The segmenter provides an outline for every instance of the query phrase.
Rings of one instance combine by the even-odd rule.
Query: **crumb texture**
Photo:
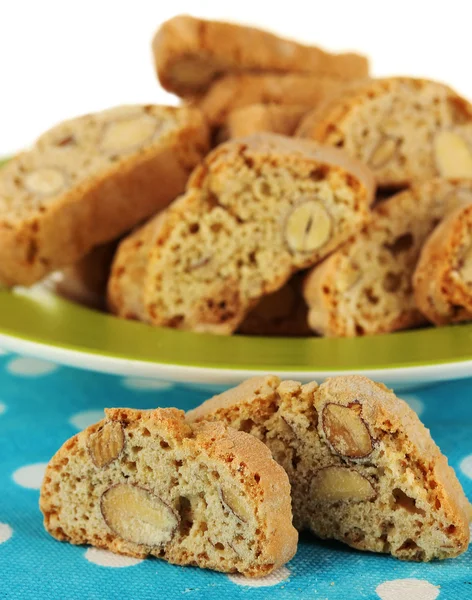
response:
[[[0,244],[2,248],[2,261],[0,265],[0,280],[7,285],[30,285],[52,272],[77,262],[96,246],[114,240],[168,204],[183,191],[190,172],[199,162],[208,149],[208,127],[197,109],[134,105],[118,107],[61,123],[41,136],[31,150],[21,153],[6,164],[0,171]]]
[[[371,221],[359,235],[310,271],[304,283],[304,295],[309,307],[309,323],[313,331],[330,337],[385,333],[425,324],[425,316],[418,310],[413,291],[413,277],[423,244],[439,222],[459,203],[465,198],[472,198],[472,184],[466,180],[451,181],[437,179],[414,185],[410,190],[402,192],[376,205],[373,210]]]
[[[298,529],[308,528],[322,538],[333,538],[362,550],[388,553],[403,560],[426,561],[456,556],[467,549],[469,541],[469,505],[454,472],[414,412],[385,387],[360,376],[343,376],[330,379],[318,387],[315,383],[304,385],[291,381],[280,382],[276,377],[253,378],[240,386],[210,400],[187,414],[189,420],[216,420],[250,433],[267,444],[277,462],[285,468],[291,482],[294,523]]]
[[[40,502],[46,528],[55,538],[77,544],[88,544],[135,557],[155,556],[175,564],[194,565],[226,572],[238,572],[248,576],[263,576],[291,559],[296,550],[297,534],[292,525],[289,482],[284,471],[273,459],[265,446],[247,434],[227,429],[220,423],[188,425],[182,412],[175,409],[144,411],[125,409],[106,410],[106,418],[67,441],[51,461],[45,474]]]
[[[155,324],[216,333],[232,333],[261,298],[281,288],[295,272],[318,262],[345,241],[367,221],[373,196],[373,184],[370,172],[335,149],[324,149],[313,143],[269,134],[262,134],[241,140],[228,142],[212,152],[192,175],[185,194],[166,213],[150,256],[144,291],[144,304],[150,320]]]
[[[472,174],[472,106],[450,88],[440,83],[420,79],[390,78],[371,81],[367,84],[352,85],[350,91],[340,94],[308,114],[302,121],[298,130],[298,135],[342,148],[371,167],[380,186],[405,186],[416,180],[425,180],[440,176],[447,178],[470,178]]]

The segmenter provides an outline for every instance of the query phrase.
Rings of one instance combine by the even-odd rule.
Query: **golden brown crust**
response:
[[[472,239],[472,193],[469,191],[467,204],[462,204],[447,215],[431,234],[424,244],[413,278],[414,296],[418,307],[427,318],[437,325],[466,321],[472,319],[472,294],[469,251]]]
[[[299,126],[296,135],[343,148],[350,154],[369,165],[373,170],[380,187],[404,187],[416,180],[426,180],[437,176],[448,177],[468,177],[470,172],[449,174],[438,163],[435,147],[436,135],[444,131],[457,133],[472,153],[472,105],[446,85],[423,79],[397,77],[353,83],[343,90],[342,94],[334,95],[305,116]],[[470,168],[471,158],[466,164]]]
[[[175,564],[188,564],[229,572],[240,572],[247,576],[266,575],[292,558],[296,550],[297,534],[291,523],[290,487],[286,474],[273,460],[268,449],[249,435],[226,428],[220,423],[187,424],[182,412],[175,409],[157,409],[153,411],[140,411],[128,409],[108,409],[105,419],[68,440],[48,464],[41,492],[40,504],[46,528],[55,538],[77,544],[90,544],[140,558],[153,555]],[[116,533],[103,506],[104,495],[115,486],[142,490],[168,507],[171,518],[177,520],[178,527],[170,532],[170,539],[155,547],[126,539]],[[91,440],[113,424],[118,424],[124,435],[121,452],[107,464],[99,467],[91,460]],[[224,501],[224,491],[231,490],[241,498],[245,512],[239,516],[228,509],[229,500]],[[140,515],[136,515],[136,526],[131,533],[139,526]]]
[[[327,98],[344,90],[346,83],[330,77],[316,77],[312,75],[291,73],[282,75],[245,73],[234,75],[226,75],[214,83],[205,93],[191,101],[191,105],[201,110],[211,125],[222,125],[233,111],[258,103],[282,106],[298,105],[305,108],[305,112],[317,106]]]
[[[293,135],[302,117],[306,112],[306,107],[301,105],[291,105],[283,106],[275,104],[255,104],[232,111],[228,117],[225,126],[225,133],[228,138],[234,138],[243,137],[257,133],[268,132],[289,136]]]
[[[153,324],[218,333],[232,333],[260,298],[280,288],[294,272],[318,261],[357,231],[368,218],[374,187],[370,172],[337,149],[320,147],[310,142],[266,133],[226,143],[213,151],[190,178],[185,195],[167,211],[151,253],[144,293],[146,310]],[[317,239],[306,249],[288,241],[287,220],[292,213],[308,202],[323,214],[329,214],[322,223],[306,216],[309,230],[312,222],[315,236],[319,235],[316,228],[324,224],[326,236]]]
[[[469,542],[469,504],[453,471],[414,412],[385,387],[360,376],[343,376],[329,379],[319,387],[314,383],[303,386],[297,382],[283,381],[273,377],[254,377],[237,387],[207,401],[186,415],[191,422],[215,420],[252,434],[266,443],[277,461],[287,470],[292,486],[292,499],[295,524],[300,528],[308,527],[322,537],[336,538],[362,550],[389,552],[402,559],[425,560],[455,556],[466,550]],[[374,495],[364,499],[339,496],[339,500],[333,503],[332,499],[320,500],[320,490],[310,485],[316,475],[331,470],[357,477],[361,492],[368,484]],[[328,425],[326,416],[349,414],[349,419],[342,421],[337,418]],[[343,493],[356,495],[359,491],[355,487]],[[367,445],[362,454],[353,450]],[[339,489],[333,488],[332,493],[339,494]]]
[[[82,258],[95,246],[113,240],[167,205],[183,190],[190,171],[201,159],[208,147],[208,129],[200,113],[196,109],[148,106],[144,107],[121,107],[65,122],[43,135],[31,151],[22,153],[10,161],[0,172],[0,199],[2,203],[0,223],[0,244],[2,251],[0,278],[7,285],[30,285],[53,271],[75,263]],[[123,124],[125,110],[132,112],[132,118],[156,119],[156,131],[162,125],[162,133],[157,132],[153,140],[122,152],[106,149],[103,142],[124,143],[118,136],[106,138],[108,127]],[[33,194],[26,185],[28,178],[38,172],[49,175],[63,178],[62,189],[45,197],[39,193]],[[92,128],[98,140],[90,141]],[[80,159],[80,173],[76,165]]]
[[[337,55],[328,53],[318,48],[303,45],[255,28],[228,23],[204,20],[182,15],[173,18],[163,24],[156,33],[152,44],[157,74],[163,87],[182,96],[192,95],[204,90],[217,78],[222,74],[242,71],[267,72],[307,72],[322,76],[330,76],[347,80],[366,76],[368,72],[368,61],[365,57],[351,53]]]
[[[309,308],[309,324],[314,331],[327,336],[352,336],[385,333],[423,324],[425,320],[415,302],[411,281],[423,244],[439,221],[456,205],[458,195],[471,193],[471,181],[464,180],[452,181],[437,179],[418,184],[376,205],[373,210],[371,221],[359,235],[310,271],[304,283],[304,296]]]
[[[143,297],[143,285],[146,275],[149,251],[156,236],[160,225],[163,221],[163,213],[159,213],[144,225],[127,236],[119,245],[114,258],[107,287],[107,302],[109,310],[113,313],[123,318],[147,321]]]

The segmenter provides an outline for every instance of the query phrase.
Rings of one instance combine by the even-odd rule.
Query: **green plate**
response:
[[[32,289],[0,290],[0,344],[8,349],[84,368],[121,374],[134,375],[209,385],[235,383],[254,373],[273,373],[303,380],[314,379],[342,373],[363,373],[397,386],[406,387],[440,380],[472,375],[472,328],[469,324],[347,339],[313,338],[279,338],[199,334],[163,328],[155,328],[141,323],[124,320],[83,307],[56,296],[51,292],[38,287]]]
[[[32,290],[19,289],[14,291],[2,290],[0,294],[0,342],[4,347],[78,366],[124,374],[135,374],[169,379],[213,384],[237,381],[240,373],[248,375],[255,371],[299,378],[323,378],[328,375],[344,372],[391,372],[396,371],[401,381],[426,382],[428,378],[418,377],[418,368],[437,371],[429,374],[434,380],[448,378],[450,369],[462,371],[458,376],[465,376],[472,371],[472,324],[347,339],[311,338],[277,338],[199,334],[163,328],[155,328],[141,323],[124,320],[83,307],[56,296],[48,291],[37,288]]]

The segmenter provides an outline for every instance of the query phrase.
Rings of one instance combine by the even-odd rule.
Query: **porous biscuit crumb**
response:
[[[318,262],[362,227],[369,217],[369,206],[373,198],[372,178],[360,163],[353,163],[340,151],[320,147],[311,143],[268,134],[261,135],[226,143],[213,151],[191,177],[185,195],[167,211],[150,256],[144,291],[144,302],[149,319],[155,324],[216,333],[232,333],[260,298],[281,288],[294,272]]]
[[[334,538],[358,549],[388,553],[405,560],[426,561],[457,556],[466,550],[469,542],[469,504],[452,469],[412,409],[384,386],[361,376],[341,376],[329,379],[319,387],[315,382],[305,385],[292,381],[281,381],[276,377],[256,377],[231,390],[209,400],[187,414],[187,418],[194,422],[214,420],[249,433],[266,443],[276,461],[286,469],[292,487],[292,504],[295,526],[300,529],[308,528],[322,538]]]
[[[364,84],[354,84],[306,115],[299,127],[297,135],[342,148],[352,156],[368,164],[373,171],[380,187],[403,187],[419,180],[425,180],[440,176],[446,178],[472,178],[472,105],[445,84],[427,80],[402,77],[372,80]]]
[[[7,285],[31,285],[48,274],[80,261],[95,246],[114,240],[171,202],[184,188],[190,171],[198,164],[208,148],[208,127],[197,109],[135,105],[118,107],[67,121],[53,128],[40,137],[32,149],[19,154],[0,170],[0,244],[2,248],[2,260],[0,264],[0,280]]]
[[[175,564],[196,566],[227,572],[238,572],[250,577],[266,575],[292,558],[296,550],[297,534],[292,525],[289,481],[283,469],[273,461],[267,448],[255,438],[214,423],[190,425],[184,420],[183,412],[172,408],[143,411],[127,409],[108,409],[106,418],[67,441],[51,461],[46,471],[41,491],[40,503],[46,529],[57,539],[77,544],[89,544],[115,552],[141,558],[151,555]]]
[[[439,221],[460,202],[461,197],[472,194],[472,183],[466,180],[451,181],[439,179],[414,185],[409,189],[375,205],[371,221],[360,234],[309,272],[304,282],[304,295],[309,307],[308,321],[313,331],[326,336],[354,336],[385,333],[425,324],[425,318],[418,308],[414,299],[412,279],[422,246]]]

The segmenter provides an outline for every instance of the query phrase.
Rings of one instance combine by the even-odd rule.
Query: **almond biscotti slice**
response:
[[[289,136],[293,135],[302,117],[307,112],[307,108],[302,105],[286,105],[288,106],[273,104],[254,104],[232,111],[229,115],[224,126],[225,132],[228,138],[236,138],[251,135],[256,133],[269,132]]]
[[[368,164],[375,174],[379,186],[405,186],[416,180],[424,180],[439,176],[449,178],[472,178],[472,105],[450,88],[440,83],[421,79],[403,78],[390,78],[370,81],[361,85],[353,85],[307,114],[300,124],[297,135],[342,148],[352,156]]]
[[[291,559],[296,552],[297,534],[292,525],[290,487],[286,473],[271,457],[270,451],[259,441],[248,435],[225,427],[222,423],[190,424],[185,421],[183,412],[175,409],[159,409],[148,411],[125,409],[108,409],[105,419],[68,440],[52,459],[46,471],[41,491],[40,503],[46,529],[55,538],[77,544],[89,544],[119,553],[141,558],[151,555],[175,564],[192,565],[227,572],[238,572],[250,577],[265,575]]]
[[[295,274],[282,288],[263,298],[246,317],[238,329],[238,333],[246,335],[303,337],[313,335],[308,323],[308,307],[303,297],[302,288],[305,272]]]
[[[318,387],[316,383],[302,385],[293,381],[281,381],[275,377],[258,377],[209,400],[186,415],[191,421],[214,420],[252,434],[267,444],[273,456],[285,469],[291,482],[294,523],[300,529],[308,528],[322,538],[334,538],[358,549],[388,553],[401,559],[421,561],[454,557],[467,549],[469,541],[469,504],[454,472],[413,410],[384,386],[361,376],[343,376],[330,379]]]
[[[40,137],[33,148],[15,157],[0,170],[0,281],[7,285],[30,285],[52,272],[80,261],[93,247],[115,239],[170,203],[184,189],[189,173],[208,150],[208,129],[201,114],[196,109],[155,106],[122,106],[102,112],[83,116],[60,124]]]
[[[193,99],[191,105],[201,110],[210,124],[214,126],[221,125],[225,123],[231,112],[250,105],[259,103],[286,106],[298,105],[303,106],[308,110],[318,105],[333,95],[341,93],[345,89],[346,83],[329,77],[315,77],[311,75],[293,73],[284,75],[245,73],[223,76],[217,81],[202,95]]]
[[[225,73],[246,71],[259,72],[305,72],[348,80],[367,76],[369,65],[366,57],[352,53],[332,54],[315,47],[306,46],[255,28],[229,23],[203,20],[180,14],[162,24],[155,36],[152,44],[156,70],[161,84],[165,89],[184,97],[204,91],[216,78]]]
[[[373,197],[373,180],[369,171],[337,149],[321,147],[311,142],[267,133],[239,140],[230,141],[214,150],[194,172],[187,187],[187,193],[167,210],[150,254],[144,290],[144,305],[150,320],[154,324],[202,332],[225,334],[232,333],[261,298],[281,288],[293,273],[318,262],[361,228],[370,215],[369,206]]]
[[[412,280],[421,249],[427,238],[442,218],[459,202],[462,195],[471,193],[472,181],[451,181],[438,179],[417,184],[410,189],[381,202],[374,207],[371,221],[359,235],[309,272],[304,285],[304,295],[309,307],[309,323],[313,331],[329,337],[385,333],[423,324],[426,320],[415,304]]]
[[[107,302],[109,310],[118,316],[128,319],[144,321],[148,320],[144,306],[143,290],[149,262],[149,253],[163,219],[163,213],[159,213],[141,227],[134,231],[121,241],[115,254],[107,286]]]
[[[415,300],[418,307],[429,320],[438,325],[472,320],[472,191],[459,196],[461,200],[469,200],[454,210],[442,221],[425,242],[414,274],[413,283]]]

